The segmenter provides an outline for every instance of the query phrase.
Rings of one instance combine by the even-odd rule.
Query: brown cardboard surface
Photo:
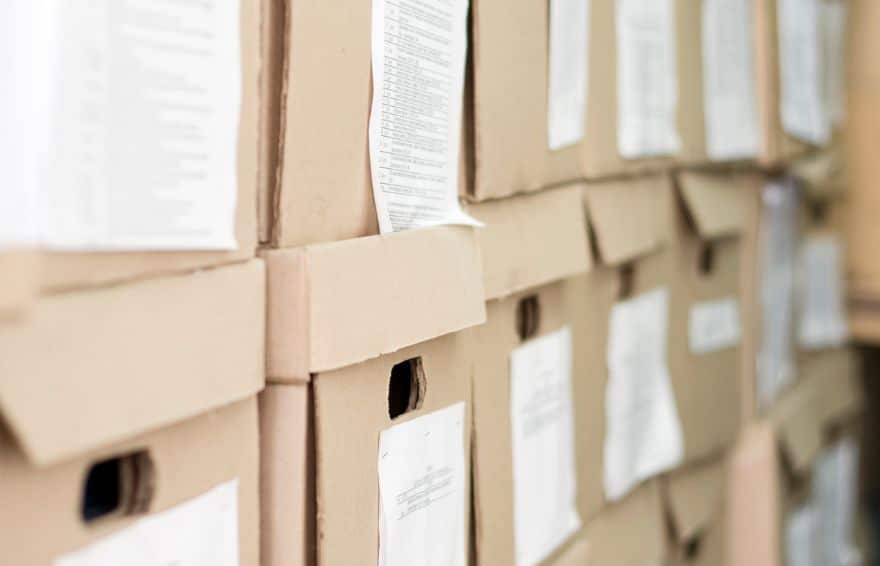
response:
[[[726,460],[721,459],[702,463],[671,473],[664,481],[664,499],[667,515],[671,522],[670,543],[671,541],[670,560],[673,565],[692,565],[719,566],[724,563],[725,541],[725,498],[726,494],[725,475]]]
[[[50,566],[59,555],[74,551],[130,526],[140,518],[162,512],[190,500],[227,481],[238,479],[238,493],[240,562],[241,566],[259,566],[258,465],[257,401],[250,398],[179,423],[96,450],[90,450],[67,462],[43,469],[36,469],[17,451],[4,431],[0,431],[0,466],[3,470],[3,480],[0,484],[0,540],[4,548],[4,563],[18,565]],[[129,517],[115,516],[87,526],[79,516],[84,476],[94,462],[140,450],[147,450],[155,468],[153,497],[147,513]]]
[[[644,484],[631,493],[623,500],[608,507],[598,516],[586,525],[586,539],[589,545],[590,557],[588,564],[592,566],[643,566],[647,564],[664,564],[666,553],[666,537],[660,486],[658,481],[654,480]]]
[[[785,462],[795,473],[806,473],[822,446],[823,436],[819,395],[821,391],[815,382],[802,381],[782,396],[773,408],[768,417],[774,427]]]
[[[610,312],[626,287],[626,267],[632,267],[628,298],[663,286],[670,287],[670,325],[674,324],[676,308],[680,300],[676,299],[675,256],[670,246],[673,237],[674,195],[668,176],[658,176],[638,180],[609,182],[588,186],[584,192],[584,202],[591,229],[598,248],[597,265],[592,271],[577,278],[573,285],[580,290],[578,295],[586,299],[588,316],[574,322],[574,336],[584,336],[577,350],[585,353],[573,358],[573,375],[586,377],[575,381],[575,397],[584,400],[578,414],[577,429],[584,439],[577,442],[584,453],[580,464],[583,474],[589,481],[580,492],[582,510],[599,510],[606,504],[603,482],[605,423],[605,392],[608,376],[606,353]],[[586,394],[579,393],[579,386],[587,389]]]
[[[573,360],[572,384],[578,501],[578,511],[583,521],[598,512],[600,504],[591,494],[601,489],[601,475],[589,475],[589,458],[592,454],[581,434],[589,420],[582,412],[589,403],[590,392],[586,375],[576,370],[587,368],[589,353],[580,346],[582,322],[590,317],[576,279],[549,284],[487,303],[487,323],[472,330],[475,343],[481,345],[475,356],[473,395],[474,516],[476,523],[476,552],[478,564],[514,564],[516,560],[514,517],[514,486],[510,404],[510,356],[513,350],[524,343],[517,330],[519,304],[527,297],[535,297],[539,305],[536,338],[568,326],[572,328]],[[545,563],[557,564],[552,557]]]
[[[551,559],[550,563],[553,566],[584,566],[588,564],[591,556],[589,543],[584,536],[575,540],[562,551],[556,559]]]
[[[378,525],[379,511],[377,465],[380,432],[394,424],[405,422],[463,401],[467,403],[466,411],[470,411],[470,389],[473,367],[473,336],[468,331],[444,336],[348,367],[317,374],[313,380],[315,415],[318,566],[374,564],[378,550]],[[421,356],[424,371],[425,393],[421,406],[391,421],[388,412],[388,389],[390,372],[395,363]],[[465,464],[470,467],[470,426],[466,426],[465,446]],[[471,493],[469,484],[465,493]]]
[[[486,226],[477,231],[482,260],[486,300],[501,298],[520,291],[552,282],[583,272],[591,265],[581,201],[582,183],[470,206],[468,211]]]
[[[0,305],[0,325],[20,319],[33,301],[38,287],[39,254],[32,250],[2,250],[0,254]]]
[[[265,273],[262,261],[256,260],[188,275],[149,280],[111,288],[46,297],[35,303],[26,320],[0,328],[0,410],[26,455],[34,464],[43,466],[144,433],[255,394],[263,386],[264,298]]]
[[[260,418],[261,464],[260,468],[261,530],[261,565],[268,566],[311,565],[315,563],[315,513],[314,436],[312,404],[308,385],[270,385],[260,395]]]
[[[258,148],[260,103],[259,82],[260,52],[259,26],[260,10],[256,0],[241,0],[242,93],[238,140],[238,191],[235,230],[238,248],[230,251],[142,252],[46,253],[42,260],[40,286],[43,293],[48,293],[157,276],[245,260],[254,256],[257,243],[257,218]]]
[[[848,178],[848,171],[844,159],[842,147],[833,146],[827,149],[808,155],[796,160],[792,163],[790,171],[793,176],[800,180],[807,195],[811,200],[833,200],[844,197],[847,192]]]
[[[274,382],[307,382],[310,374],[351,365],[419,342],[481,323],[486,319],[479,251],[473,229],[464,227],[440,227],[355,239],[288,250],[271,250],[264,253],[268,271],[268,313],[267,376]]]

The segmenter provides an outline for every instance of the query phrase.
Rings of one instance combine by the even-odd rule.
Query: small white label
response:
[[[843,345],[848,337],[848,331],[844,307],[842,275],[842,259],[841,245],[838,239],[832,236],[811,237],[801,246],[802,294],[799,331],[799,341],[802,346],[809,349],[816,349]]]
[[[818,532],[822,559],[820,564],[839,565],[852,565],[861,563],[854,536],[854,527],[858,482],[858,447],[852,438],[846,437],[834,444],[819,455],[814,466],[813,475],[812,496],[820,511]]]
[[[826,96],[829,117],[833,125],[837,126],[842,124],[846,116],[845,99],[846,45],[847,39],[848,5],[844,0],[826,0],[822,5],[822,21],[824,37],[824,60],[826,88]]]
[[[759,146],[757,91],[755,82],[751,4],[742,0],[703,0],[702,25],[702,44],[704,103],[707,153],[712,160],[724,160],[750,158],[758,154]]]
[[[777,397],[794,379],[794,278],[797,232],[797,197],[794,186],[789,182],[767,184],[762,191],[762,208],[759,231],[759,285],[761,313],[761,329],[757,355],[757,386],[758,400],[761,407],[766,407],[773,403]]]
[[[818,512],[812,504],[805,504],[790,512],[787,518],[786,531],[786,553],[788,566],[818,566],[822,563],[818,557],[817,546],[819,522]]]
[[[571,374],[571,330],[566,327],[528,342],[511,352],[510,398],[513,461],[516,561],[517,566],[530,566],[540,563],[582,526],[576,507],[577,484]]]
[[[372,4],[372,55],[373,95],[369,129],[369,145],[374,197],[380,230],[383,234],[416,228],[444,224],[479,224],[463,212],[458,201],[458,174],[467,36],[468,0],[445,0],[437,3],[418,0],[374,0]]]
[[[578,143],[584,137],[588,75],[587,68],[588,56],[589,0],[550,0],[548,125],[548,146],[553,151]]]
[[[241,93],[240,29],[239,2],[212,0],[201,2],[155,2],[151,0],[97,0],[87,3],[53,2],[52,16],[58,32],[58,44],[50,63],[55,78],[51,108],[51,145],[45,183],[47,214],[45,244],[63,250],[130,250],[235,249],[235,215],[237,196],[237,147]]]
[[[782,125],[786,133],[809,143],[820,145],[827,143],[830,137],[830,124],[825,96],[825,78],[823,68],[822,28],[820,19],[821,9],[821,0],[778,0],[778,24],[781,106]]]
[[[57,558],[53,566],[238,566],[240,557],[239,551],[238,502],[238,479],[220,485],[192,500],[165,511],[146,518],[85,548]]]
[[[604,481],[606,496],[613,501],[621,498],[641,481],[677,466],[683,459],[683,434],[671,385],[667,362],[668,290],[663,287],[615,305],[611,312],[607,355],[609,376],[606,391],[606,433],[604,445]]]
[[[618,120],[618,146],[620,154],[627,159],[672,154],[679,152],[681,144],[677,128],[678,84],[676,55],[674,7],[671,0],[616,0]]]
[[[381,432],[379,442],[378,469],[380,509],[379,540],[379,566],[466,566],[466,519],[467,508],[465,450],[465,402],[460,403],[394,426]]]
[[[696,354],[704,354],[734,347],[739,344],[741,336],[741,330],[739,308],[739,301],[733,297],[728,297],[722,299],[697,303],[691,307],[689,318],[689,337],[691,351]]]

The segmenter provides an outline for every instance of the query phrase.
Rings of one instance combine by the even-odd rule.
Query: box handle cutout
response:
[[[707,242],[702,244],[699,250],[697,258],[697,270],[700,275],[705,276],[709,276],[714,272],[715,266],[715,246],[711,243]]]
[[[618,300],[622,300],[630,298],[633,295],[635,286],[635,266],[631,263],[626,263],[619,268],[619,277]]]
[[[700,555],[702,544],[702,540],[700,536],[695,536],[686,541],[684,548],[684,554],[685,562],[689,563],[694,560]]]
[[[103,460],[92,464],[86,475],[81,501],[81,517],[86,524],[113,517],[120,517],[146,513],[149,509],[155,490],[155,468],[152,459],[147,451],[141,451],[126,455]]]
[[[388,410],[389,416],[392,420],[402,415],[420,408],[424,399],[426,386],[422,358],[418,357],[395,364],[392,368],[389,382],[388,395]]]
[[[516,327],[518,335],[521,341],[525,341],[537,335],[540,324],[540,304],[537,295],[531,295],[521,299],[517,305],[516,318]]]

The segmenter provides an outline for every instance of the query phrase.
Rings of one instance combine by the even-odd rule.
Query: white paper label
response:
[[[759,136],[754,61],[751,4],[743,0],[703,0],[702,25],[702,54],[706,143],[708,156],[714,160],[742,159],[756,156],[759,149]]]
[[[374,197],[380,230],[383,234],[416,228],[444,224],[478,224],[463,212],[458,201],[458,175],[467,37],[468,0],[374,0],[372,4],[372,53],[373,97],[369,128],[369,143]]]
[[[55,77],[48,170],[44,188],[48,204],[45,243],[54,249],[134,250],[235,249],[235,212],[237,196],[237,145],[241,88],[240,33],[239,3],[215,0],[200,2],[156,2],[149,0],[96,0],[86,5],[68,0],[54,3],[53,16],[60,34],[52,66]]]
[[[620,499],[641,481],[678,465],[683,459],[683,435],[672,390],[667,362],[668,300],[668,290],[664,288],[652,291],[615,305],[611,313],[607,355],[609,376],[606,391],[606,434],[604,444],[604,481],[606,496],[612,500]]]
[[[778,29],[782,126],[787,134],[818,146],[824,144],[830,139],[830,125],[825,96],[825,79],[823,69],[822,41],[820,16],[821,12],[820,0],[778,0]]]
[[[576,508],[577,486],[571,372],[571,330],[566,328],[529,341],[511,353],[510,399],[513,461],[516,558],[516,566],[529,566],[539,564],[546,558],[582,525]]]
[[[842,254],[840,241],[832,236],[811,237],[802,245],[801,252],[802,282],[801,286],[802,294],[799,331],[799,342],[804,348],[813,349],[839,346],[845,343],[848,333],[844,304],[842,276]]]
[[[800,507],[789,513],[786,526],[786,553],[788,566],[821,566],[822,564],[817,555],[817,539],[819,523],[818,513],[811,503]]]
[[[379,541],[379,566],[466,566],[466,527],[467,507],[465,451],[465,403],[461,402],[382,431],[379,442],[378,467],[380,510]]]
[[[584,137],[588,75],[587,68],[588,56],[589,0],[550,0],[548,126],[548,146],[553,151],[578,143]]]
[[[132,526],[111,535],[85,548],[63,556],[53,561],[55,566],[239,566],[238,479],[217,486],[203,495],[173,508],[138,521]]]
[[[852,439],[847,437],[837,442],[819,455],[814,466],[812,492],[814,500],[820,511],[818,532],[821,549],[822,564],[838,566],[847,566],[860,563],[860,554],[854,542],[854,527],[858,482],[858,447]]]
[[[618,149],[623,158],[635,158],[678,153],[681,144],[676,124],[678,99],[678,89],[674,9],[672,0],[617,0],[616,4],[618,117]]]
[[[691,352],[698,354],[704,354],[734,347],[739,344],[741,336],[741,330],[739,308],[739,301],[733,297],[728,297],[722,299],[697,303],[691,307],[689,317],[689,339]]]
[[[845,101],[846,45],[847,39],[847,3],[842,0],[825,0],[822,5],[822,21],[824,37],[824,58],[826,99],[828,106],[828,115],[833,125],[837,126],[842,124],[846,116]]]
[[[768,407],[794,379],[794,339],[793,335],[794,283],[794,268],[796,251],[797,229],[796,225],[797,199],[795,187],[789,182],[767,184],[762,191],[762,210],[759,233],[760,248],[759,283],[761,314],[761,330],[757,356],[757,394],[761,407]]]

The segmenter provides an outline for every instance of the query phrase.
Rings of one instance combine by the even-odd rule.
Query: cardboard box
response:
[[[308,246],[300,249],[266,251],[269,304],[267,374],[271,383],[262,398],[264,534],[262,549],[268,564],[308,563],[314,544],[317,564],[349,563],[378,554],[383,536],[395,536],[392,521],[382,523],[386,534],[380,535],[380,502],[382,478],[379,444],[388,447],[400,435],[458,411],[461,438],[445,437],[459,447],[446,454],[458,458],[456,491],[460,496],[460,536],[468,534],[470,438],[470,391],[473,366],[473,339],[463,330],[485,321],[485,308],[478,246],[472,228],[443,227]],[[355,271],[357,278],[339,276]]]
[[[750,174],[714,174],[682,171],[676,178],[676,236],[672,249],[677,255],[677,273],[682,289],[682,315],[673,317],[669,336],[671,352],[670,365],[672,381],[684,433],[686,461],[696,461],[718,454],[734,442],[740,425],[740,409],[731,399],[740,399],[740,379],[741,343],[743,332],[741,317],[741,268],[749,191],[754,191],[755,176]]]
[[[580,432],[587,419],[580,413],[588,401],[587,375],[572,373],[572,358],[588,356],[577,331],[589,316],[581,288],[570,279],[587,269],[589,257],[581,198],[582,185],[573,185],[471,206],[469,212],[487,225],[478,232],[487,300],[487,323],[475,329],[472,336],[477,346],[473,385],[473,460],[475,543],[477,564],[565,563],[563,556],[582,525],[582,520],[599,510],[586,508],[582,493],[591,480],[586,475],[586,447]]]
[[[235,218],[236,249],[227,251],[135,252],[47,252],[42,260],[40,287],[44,293],[50,293],[164,275],[240,261],[254,257],[257,244],[257,180],[259,175],[258,150],[260,102],[259,74],[260,64],[260,10],[255,0],[240,0],[242,90],[239,120],[237,161],[237,204]]]
[[[672,473],[663,479],[663,491],[666,514],[670,524],[669,535],[670,546],[669,565],[694,565],[717,566],[725,563],[726,551],[725,499],[726,493],[726,460],[722,458],[703,462]]]
[[[0,365],[0,406],[4,422],[0,452],[4,470],[2,493],[5,504],[0,521],[13,564],[51,564],[63,554],[73,553],[64,564],[81,564],[86,558],[78,552],[88,547],[89,557],[124,563],[128,554],[105,556],[109,552],[144,553],[140,543],[160,550],[187,550],[168,537],[168,531],[185,530],[197,552],[207,540],[214,549],[217,539],[239,542],[240,564],[258,565],[257,466],[257,417],[254,396],[264,385],[265,276],[262,261],[256,260],[237,265],[97,290],[44,297],[35,302],[28,316],[16,324],[0,326],[0,347],[5,352]],[[45,532],[38,544],[18,544],[41,529]],[[204,521],[205,515],[218,518],[216,522]],[[94,482],[85,481],[91,468]],[[167,561],[181,559],[169,553]],[[97,519],[86,526],[85,517]]]
[[[666,562],[666,532],[661,487],[658,480],[652,480],[642,485],[624,498],[605,509],[602,513],[586,525],[586,537],[589,553],[589,566],[603,566],[611,564],[623,566],[639,566],[647,564],[662,564]]]
[[[579,442],[586,451],[586,478],[590,480],[589,488],[582,491],[584,509],[599,509],[610,500],[619,499],[637,484],[659,473],[677,467],[685,460],[686,431],[680,421],[670,373],[672,331],[686,324],[679,321],[681,301],[674,240],[675,203],[673,190],[668,175],[602,183],[586,187],[584,195],[589,227],[595,243],[596,265],[580,282],[581,296],[586,298],[589,317],[583,320],[583,329],[574,332],[585,337],[580,349],[591,354],[574,358],[574,375],[586,375],[584,385],[588,391],[582,411],[587,419],[578,426],[584,437]]]
[[[751,424],[746,430],[732,456],[730,472],[728,476],[728,563],[734,566],[742,564],[759,565],[782,564],[790,549],[809,549],[807,542],[815,538],[818,544],[818,533],[825,532],[815,526],[815,521],[824,521],[821,501],[816,503],[816,493],[822,490],[810,475],[815,473],[814,464],[833,439],[840,434],[841,428],[858,416],[861,404],[859,391],[853,384],[854,372],[847,366],[841,371],[824,372],[806,377],[784,395],[767,419]],[[842,485],[855,486],[856,481],[844,481]],[[818,545],[813,552],[823,552],[822,547]]]
[[[257,403],[252,397],[180,422],[93,449],[44,467],[37,467],[20,452],[4,429],[0,455],[5,475],[0,490],[5,505],[0,514],[5,559],[11,564],[55,565],[83,565],[97,562],[124,563],[142,558],[148,553],[163,561],[191,560],[193,556],[212,556],[212,562],[259,566],[259,552]],[[16,434],[26,437],[31,431],[20,430]]]

